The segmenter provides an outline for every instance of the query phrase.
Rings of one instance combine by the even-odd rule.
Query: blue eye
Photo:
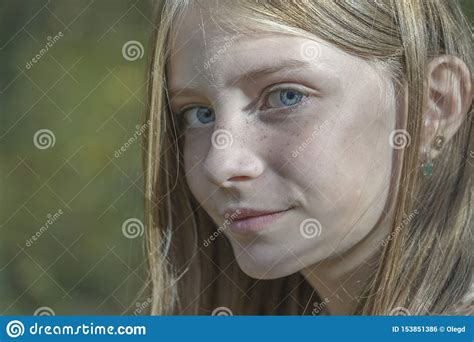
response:
[[[209,108],[205,107],[193,107],[183,111],[181,115],[182,115],[185,122],[187,126],[192,127],[207,125],[215,120],[215,115],[213,111]]]
[[[304,94],[298,91],[290,89],[281,89],[283,90],[278,90],[271,92],[268,96],[268,103],[269,107],[273,108],[288,107],[295,105],[302,101]]]
[[[268,109],[273,109],[293,107],[297,105],[310,96],[295,89],[287,88],[282,88],[280,89],[276,89],[268,93],[264,106]],[[182,110],[178,115],[186,127],[194,128],[206,126],[213,123],[215,120],[215,113],[211,108],[202,106],[195,106]]]

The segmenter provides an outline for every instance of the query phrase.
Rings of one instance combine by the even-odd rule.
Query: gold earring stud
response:
[[[445,142],[445,137],[440,135],[438,136],[436,136],[433,142],[433,148],[435,148],[438,152],[442,148]]]

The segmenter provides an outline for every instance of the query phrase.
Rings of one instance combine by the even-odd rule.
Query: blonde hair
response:
[[[391,225],[393,234],[383,249],[383,254],[354,314],[373,315],[388,315],[396,308],[403,308],[413,315],[472,314],[472,304],[464,307],[460,305],[473,280],[472,187],[473,163],[468,161],[470,151],[474,151],[472,105],[465,121],[434,162],[434,174],[427,180],[421,175],[419,150],[422,125],[422,110],[426,95],[425,66],[431,57],[446,54],[453,55],[465,62],[469,70],[473,69],[472,42],[468,24],[455,0],[373,1],[234,1],[232,15],[242,14],[249,24],[249,29],[259,27],[270,30],[312,34],[349,53],[380,65],[389,70],[397,97],[408,96],[408,111],[404,126],[411,136],[411,143],[404,149],[400,167],[399,185],[395,197],[395,211]],[[157,7],[157,28],[152,37],[147,117],[148,127],[145,139],[144,171],[145,175],[147,242],[152,298],[151,314],[167,315],[172,314],[210,314],[215,308],[226,307],[236,315],[300,315],[309,313],[306,303],[321,301],[300,273],[273,280],[256,280],[245,275],[238,267],[229,242],[222,236],[205,248],[201,243],[215,232],[216,226],[192,195],[185,181],[182,163],[182,140],[176,123],[169,111],[165,68],[170,56],[170,33],[188,6],[192,6],[194,1],[161,1]],[[410,220],[405,220],[415,209],[419,213]]]

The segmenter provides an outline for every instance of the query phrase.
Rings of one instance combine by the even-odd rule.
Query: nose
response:
[[[203,164],[206,175],[210,181],[220,187],[225,187],[229,188],[236,185],[238,182],[247,181],[258,178],[264,172],[265,163],[258,154],[257,145],[248,128],[229,124],[215,129],[212,135],[210,147]]]

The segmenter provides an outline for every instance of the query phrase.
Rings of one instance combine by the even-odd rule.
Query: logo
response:
[[[310,219],[305,219],[300,225],[300,231],[301,235],[305,238],[313,238],[320,235],[322,230],[322,228],[321,224],[317,219],[313,218],[308,218]]]
[[[127,220],[122,224],[122,231],[124,236],[130,239],[133,239],[143,235],[144,231],[144,227],[143,222],[136,218],[131,218]]]
[[[55,144],[55,136],[53,132],[51,130],[47,129],[40,129],[34,134],[33,141],[35,146],[39,149],[47,149],[54,146]]]
[[[17,320],[13,320],[8,323],[6,327],[6,332],[8,336],[12,338],[16,338],[23,335],[25,329],[23,323]]]
[[[139,42],[134,40],[132,40],[125,43],[122,48],[122,56],[128,61],[135,61],[142,58],[144,54],[144,49],[143,45]]]

